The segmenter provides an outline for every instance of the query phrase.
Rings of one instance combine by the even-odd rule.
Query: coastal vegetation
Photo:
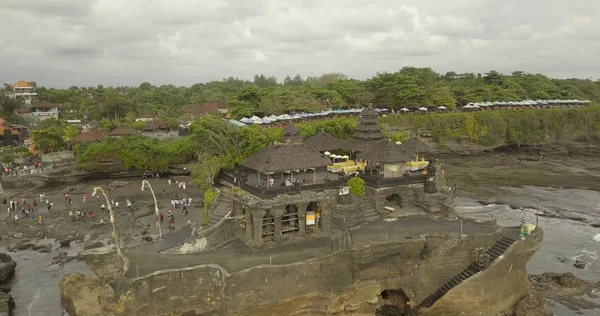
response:
[[[244,159],[264,148],[269,144],[278,141],[282,134],[281,128],[267,128],[259,126],[237,127],[217,116],[208,115],[193,122],[190,127],[192,135],[168,141],[158,141],[138,135],[130,135],[119,138],[109,138],[101,142],[78,144],[74,148],[78,163],[109,162],[120,162],[127,169],[165,171],[172,165],[194,160],[199,161],[192,170],[192,182],[204,191],[212,188],[213,180],[222,168],[231,168],[242,163]],[[391,115],[381,118],[380,122],[386,135],[394,141],[405,141],[414,136],[431,136],[433,140],[441,144],[465,142],[491,147],[512,144],[516,145],[546,143],[554,141],[569,133],[595,134],[600,132],[600,107],[594,106],[578,109],[519,110],[509,111],[488,111],[457,113],[410,115]],[[358,123],[357,117],[343,117],[327,120],[301,123],[297,125],[301,132],[302,137],[306,138],[322,130],[344,139],[350,138]]]
[[[127,135],[117,138],[108,138],[101,142],[82,143],[75,146],[74,151],[77,163],[122,163],[125,169],[134,169],[146,171],[167,171],[170,165],[184,163],[194,158],[198,149],[198,144],[187,137],[183,137],[167,141],[158,141],[139,135]]]
[[[174,125],[185,112],[186,108],[209,102],[227,102],[234,118],[246,117],[256,110],[270,115],[298,111],[316,111],[328,108],[362,107],[370,103],[375,106],[393,109],[431,105],[452,107],[470,102],[493,101],[514,101],[528,99],[587,99],[596,103],[600,102],[599,90],[600,82],[587,79],[555,79],[539,74],[529,74],[518,70],[510,74],[503,74],[493,70],[486,73],[464,73],[448,72],[444,74],[438,73],[429,68],[405,67],[396,72],[379,73],[366,80],[356,80],[342,74],[327,74],[317,77],[288,76],[282,82],[274,77],[261,74],[256,75],[252,81],[232,77],[206,83],[198,83],[188,87],[177,87],[173,85],[154,86],[146,81],[137,87],[74,87],[67,89],[37,87],[38,99],[61,104],[61,116],[65,119],[79,119],[83,117],[100,122],[102,127],[136,124],[134,118],[144,114],[158,115],[169,125]],[[6,112],[15,113],[8,103]],[[4,102],[0,110],[4,112]]]

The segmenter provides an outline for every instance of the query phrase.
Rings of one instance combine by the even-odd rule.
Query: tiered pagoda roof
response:
[[[318,151],[328,151],[343,148],[345,147],[345,143],[338,138],[328,133],[322,131],[304,140],[303,142],[310,147]]]
[[[272,144],[255,154],[247,158],[243,162],[244,166],[262,173],[281,172],[295,170],[301,170],[313,168],[324,167],[331,164],[331,159],[303,143],[289,143],[287,144]]]
[[[355,151],[364,152],[368,151],[376,142],[386,140],[386,138],[377,122],[379,115],[375,109],[371,107],[368,107],[363,110],[360,115],[359,124],[356,131],[353,135],[351,140],[346,144],[345,148]]]
[[[298,143],[302,142],[302,139],[300,135],[300,130],[292,124],[289,124],[284,127],[283,131],[283,135],[280,140],[283,143],[289,142],[294,143]]]

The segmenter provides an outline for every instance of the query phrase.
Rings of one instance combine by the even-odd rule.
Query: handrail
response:
[[[397,177],[387,178],[379,176],[373,176],[365,174],[361,174],[360,177],[365,181],[365,185],[373,187],[383,187],[395,185],[402,185],[419,184],[424,183],[425,179],[426,179],[426,175],[421,174],[417,175]]]
[[[256,196],[263,198],[273,197],[282,194],[298,194],[302,191],[320,190],[327,189],[336,189],[345,183],[345,179],[341,178],[337,180],[333,180],[309,184],[295,184],[290,186],[270,187],[258,187],[245,182],[239,183],[238,181],[234,181],[235,178],[230,174],[226,172],[221,172],[216,179],[221,179],[239,187],[243,190],[248,192]]]

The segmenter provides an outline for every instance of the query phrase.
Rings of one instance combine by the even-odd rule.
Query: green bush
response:
[[[365,192],[364,180],[362,178],[355,176],[348,180],[347,183],[350,188],[350,194],[360,197],[364,196]]]

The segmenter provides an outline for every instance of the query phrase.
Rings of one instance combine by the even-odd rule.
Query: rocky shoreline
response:
[[[15,306],[14,300],[10,294],[11,289],[8,283],[14,276],[17,265],[10,255],[4,253],[0,253],[0,315],[4,315],[11,316]]]

